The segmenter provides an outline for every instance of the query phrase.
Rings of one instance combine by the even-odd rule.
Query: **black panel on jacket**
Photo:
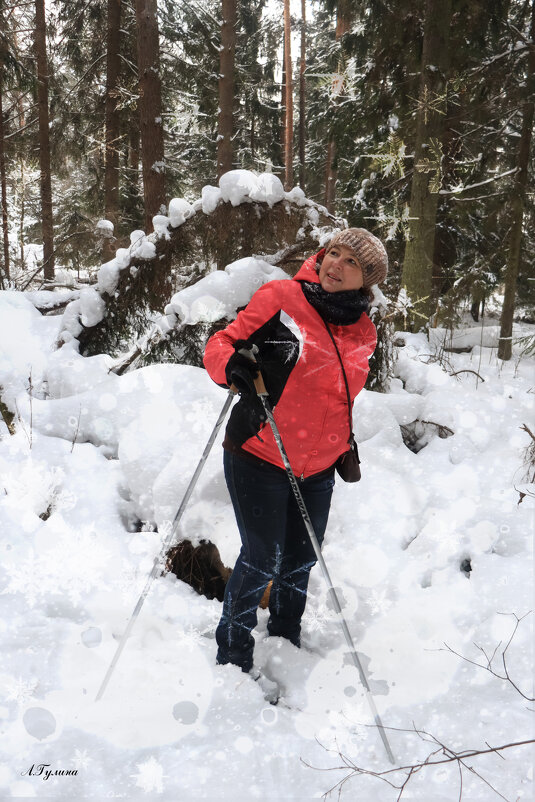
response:
[[[275,406],[280,398],[290,374],[299,359],[299,339],[281,320],[281,309],[248,338],[249,342],[258,346],[259,352],[256,357],[259,363],[271,406]],[[232,410],[227,429],[228,436],[237,446],[241,446],[248,439],[258,433],[266,418],[260,398],[255,397],[249,400],[240,399]]]

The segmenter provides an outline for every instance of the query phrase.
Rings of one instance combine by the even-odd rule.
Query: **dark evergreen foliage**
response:
[[[334,131],[337,144],[337,212],[346,216],[350,224],[366,226],[387,239],[391,260],[403,259],[405,226],[403,220],[410,191],[422,39],[424,4],[410,0],[399,0],[394,4],[373,0],[357,6],[352,30],[335,43],[333,16],[337,3],[324,2],[325,11],[315,16],[308,72],[315,76],[308,81],[309,142],[309,191],[319,199],[323,190],[325,148],[329,132]],[[442,185],[434,259],[441,277],[437,292],[464,296],[488,294],[501,278],[505,259],[508,224],[505,201],[512,188],[512,177],[498,177],[514,168],[515,144],[519,135],[527,55],[526,38],[529,20],[529,4],[516,0],[491,0],[487,3],[454,0],[447,96],[446,134],[437,145],[437,171]],[[534,252],[530,226],[526,226],[524,256],[518,292],[534,293],[524,274]],[[336,106],[331,103],[330,75],[337,72],[340,62],[345,68],[343,89]]]
[[[403,259],[406,229],[404,218],[410,194],[425,3],[418,0],[371,0],[353,5],[354,20],[348,32],[335,41],[336,16],[345,0],[316,0],[307,13],[306,40],[306,195],[324,202],[326,146],[332,133],[337,145],[336,213],[386,238],[392,264]],[[449,316],[462,298],[478,302],[502,281],[510,223],[507,201],[514,189],[513,169],[524,101],[530,4],[522,0],[453,0],[445,133],[437,145],[434,165],[441,187],[434,258],[443,313]],[[103,216],[106,0],[60,0],[47,8],[50,107],[56,264],[94,277],[101,258],[94,225]],[[198,197],[204,184],[215,183],[220,29],[220,0],[186,3],[158,1],[168,196]],[[264,0],[241,0],[237,5],[236,90],[234,154],[236,167],[282,172],[281,132],[282,20]],[[12,262],[19,271],[29,243],[40,241],[35,69],[29,39],[14,35],[15,30],[33,27],[33,8],[24,5],[11,11],[1,34],[4,121]],[[118,246],[128,245],[129,232],[142,226],[135,11],[131,0],[122,3],[120,97],[120,220],[116,232]],[[533,204],[527,204],[518,298],[528,318],[535,290],[529,276],[535,248]],[[387,284],[388,293],[393,299],[399,288],[399,271],[393,268]],[[528,199],[534,193],[532,170],[528,179]],[[297,76],[297,58],[294,52],[294,80]]]

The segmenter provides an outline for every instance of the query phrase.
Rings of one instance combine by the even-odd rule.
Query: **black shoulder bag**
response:
[[[324,321],[328,333],[335,348],[342,371],[347,395],[347,399],[349,419],[349,429],[350,435],[348,440],[349,450],[345,452],[340,456],[335,464],[336,471],[345,482],[356,482],[361,479],[360,462],[357,444],[354,437],[352,421],[352,406],[348,383],[342,359],[337,346],[333,335],[326,321]]]

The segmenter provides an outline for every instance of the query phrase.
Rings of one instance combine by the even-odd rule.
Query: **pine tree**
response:
[[[105,170],[104,183],[105,205],[105,216],[113,225],[116,236],[120,207],[119,180],[119,171],[121,140],[119,106],[120,38],[121,0],[108,0],[107,5],[106,77],[105,119]],[[104,244],[103,260],[107,261],[112,258],[115,252],[112,238],[107,237]]]
[[[284,4],[284,58],[285,88],[285,109],[284,140],[284,162],[285,168],[284,179],[284,183],[286,190],[291,190],[293,183],[293,91],[291,47],[291,30],[290,7],[289,0],[283,0]]]
[[[218,142],[217,147],[217,172],[218,178],[233,167],[233,152],[235,85],[234,75],[235,69],[234,65],[236,44],[236,0],[222,0],[222,17],[221,36],[219,86]]]
[[[166,195],[163,128],[161,88],[160,55],[157,0],[136,0],[136,5],[139,83],[139,105],[145,214],[145,227],[147,231],[152,230],[152,217],[165,210]]]
[[[329,212],[333,213],[335,206],[335,200],[337,176],[336,139],[335,129],[330,128],[327,149],[325,172],[325,204]],[[349,31],[353,15],[353,8],[350,0],[337,0],[335,40],[338,43],[343,35]],[[340,56],[338,61],[337,72],[333,75],[330,108],[333,119],[335,118],[336,107],[339,103],[343,87],[343,60]]]
[[[278,61],[278,52],[280,41],[280,19],[271,18],[267,13],[265,0],[242,0],[238,7],[236,53],[236,124],[235,143],[236,161],[241,167],[263,170],[282,163],[281,133],[284,129],[280,119],[279,96],[280,88],[275,82],[275,73]]]
[[[517,172],[515,177],[513,194],[509,201],[511,208],[511,225],[505,281],[505,292],[501,320],[501,325],[498,355],[502,360],[510,360],[512,353],[512,331],[518,273],[520,264],[525,202],[534,117],[535,103],[535,0],[531,2],[531,21],[529,33],[529,45],[526,75],[526,94],[522,114],[522,126],[517,159]]]
[[[44,0],[36,0],[35,5],[36,16],[35,21],[35,46],[37,65],[37,85],[39,120],[39,151],[40,173],[41,203],[41,218],[43,249],[43,263],[44,279],[49,280],[54,280],[54,240],[52,198],[50,141],[48,95],[48,78],[49,72],[47,56],[45,8]]]
[[[299,147],[299,185],[305,192],[306,184],[305,178],[306,148],[306,80],[305,76],[306,66],[306,0],[301,0],[301,20],[300,43],[299,78],[299,131],[298,135]]]
[[[426,0],[420,91],[418,100],[417,123],[410,205],[410,230],[403,263],[402,283],[414,307],[419,306],[417,313],[420,321],[430,314],[433,307],[432,289],[433,279],[433,260],[437,211],[441,172],[443,124],[446,101],[446,87],[449,57],[449,38],[452,9],[451,0]]]
[[[166,128],[166,163],[171,194],[198,196],[203,185],[216,181],[217,171],[218,78],[220,70],[221,19],[221,0],[206,0],[202,5],[178,4],[170,0],[161,2],[162,71],[165,76],[162,86],[165,106],[171,110]]]
[[[3,99],[6,67],[6,63],[8,58],[7,49],[7,44],[3,35],[0,39],[0,180],[1,194],[0,199],[2,218],[3,250],[3,268],[0,272],[0,289],[4,289],[4,278],[9,280],[10,274],[9,239],[8,222],[8,212],[5,151],[4,120]],[[4,32],[5,28],[3,4],[3,0],[0,0],[0,27]]]

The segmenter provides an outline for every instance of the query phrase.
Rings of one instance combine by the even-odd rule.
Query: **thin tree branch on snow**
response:
[[[331,787],[322,797],[326,798],[336,790],[339,800],[346,783],[357,776],[375,777],[388,785],[397,792],[396,802],[401,799],[412,778],[424,770],[430,767],[456,764],[459,772],[459,790],[458,801],[462,800],[464,785],[463,771],[467,771],[479,779],[496,795],[507,802],[511,802],[475,768],[466,761],[484,755],[494,754],[505,760],[502,751],[534,744],[535,738],[515,741],[492,747],[489,742],[485,740],[486,748],[458,750],[454,749],[426,730],[417,728],[413,721],[413,729],[390,727],[386,726],[385,729],[395,732],[417,735],[419,739],[436,747],[429,753],[425,759],[381,771],[375,771],[358,765],[341,752],[337,744],[335,749],[328,748],[316,739],[325,751],[335,753],[342,760],[342,765],[325,768],[313,766],[301,758],[301,762],[308,767],[321,771],[348,771],[345,776]],[[514,613],[497,613],[501,615],[513,615],[516,620],[513,630],[501,653],[503,675],[494,669],[493,664],[501,642],[495,648],[491,656],[484,649],[476,644],[477,648],[483,653],[486,659],[486,666],[463,656],[446,645],[447,650],[469,663],[485,669],[495,677],[509,682],[518,694],[529,701],[534,701],[519,689],[518,685],[511,680],[507,664],[506,654],[515,636],[520,624],[532,611],[519,617]],[[366,727],[376,727],[376,724],[365,724]]]
[[[488,749],[476,749],[456,751],[425,730],[418,729],[413,725],[413,730],[401,728],[384,727],[388,730],[404,733],[415,734],[423,741],[438,746],[424,760],[381,771],[375,771],[359,766],[342,753],[339,749],[331,749],[318,742],[326,752],[335,752],[344,764],[325,769],[314,766],[301,759],[305,766],[321,771],[338,771],[349,769],[349,773],[329,789],[322,797],[326,798],[337,789],[339,800],[343,789],[347,782],[356,776],[365,775],[375,777],[384,782],[399,792],[395,802],[399,802],[411,779],[424,769],[435,766],[457,763],[460,776],[460,785],[459,802],[462,798],[463,784],[463,768],[476,776],[498,796],[508,802],[507,798],[502,794],[472,766],[465,762],[471,758],[491,754],[498,754],[503,757],[500,753],[508,749],[515,748],[535,743],[535,739],[530,739],[507,743],[494,747],[487,745]],[[395,779],[399,772],[405,772],[404,778]],[[434,759],[443,754],[442,758]],[[373,727],[377,725],[363,725]]]
[[[41,264],[31,275],[29,279],[26,282],[20,289],[21,293],[22,292],[28,287],[31,282],[38,274],[43,268],[43,264]]]
[[[446,438],[455,434],[452,429],[442,424],[437,423],[433,421],[423,420],[418,419],[416,422],[433,426],[438,430],[439,437],[442,439],[446,439]]]
[[[493,652],[490,656],[484,648],[477,644],[474,644],[479,651],[484,655],[486,661],[486,665],[473,660],[457,652],[445,643],[446,649],[441,649],[438,651],[444,651],[446,650],[473,665],[484,669],[499,679],[509,682],[516,691],[525,699],[530,702],[535,701],[535,697],[529,696],[521,690],[518,686],[511,678],[507,664],[506,654],[520,624],[533,611],[530,611],[519,618],[515,613],[498,613],[501,615],[512,615],[517,619],[512,633],[501,653],[501,660],[503,668],[503,674],[498,672],[493,665],[497,652],[501,645],[501,641],[497,644]]]
[[[472,373],[478,377],[482,382],[485,382],[485,380],[478,372],[471,369],[465,369],[450,373],[450,376],[456,376],[462,373]]]

